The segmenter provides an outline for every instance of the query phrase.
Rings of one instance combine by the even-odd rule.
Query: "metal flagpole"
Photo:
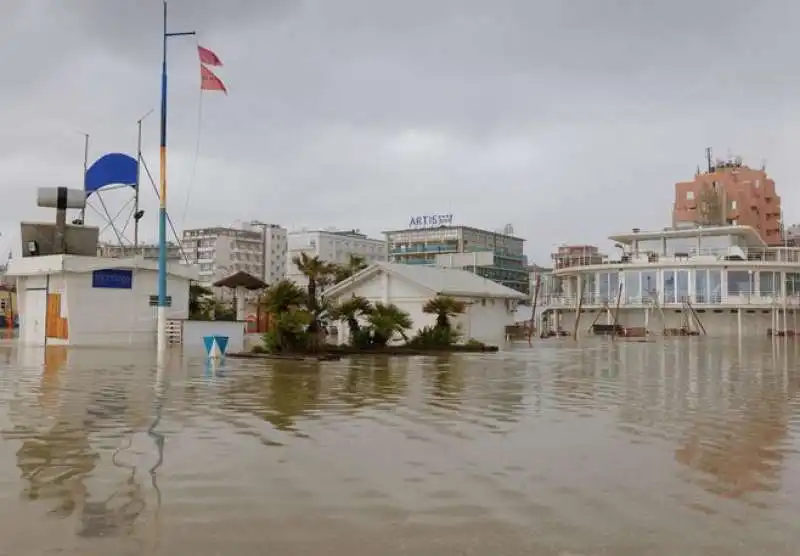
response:
[[[143,116],[137,122],[138,129],[137,148],[137,168],[136,185],[134,203],[134,256],[138,250],[139,224],[142,214],[139,209],[140,203],[140,192],[142,156],[142,123],[144,119],[152,113],[155,109],[152,109]]]
[[[84,142],[84,153],[83,176],[83,182],[82,189],[84,190],[84,194],[86,194],[86,176],[88,169],[89,135],[88,133],[83,133],[85,141]],[[85,225],[85,206],[81,210],[80,215],[81,225]]]
[[[159,360],[162,364],[167,349],[166,320],[167,296],[167,248],[166,244],[167,214],[167,77],[167,39],[171,37],[195,35],[195,31],[171,33],[167,32],[167,0],[163,1],[163,28],[162,63],[161,96],[160,147],[160,179],[159,238],[158,282],[157,331],[157,349]]]

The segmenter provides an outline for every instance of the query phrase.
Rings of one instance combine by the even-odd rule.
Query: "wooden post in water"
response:
[[[533,303],[532,308],[532,313],[528,335],[528,342],[530,348],[531,344],[531,340],[533,333],[536,320],[536,311],[541,281],[541,276],[537,272],[537,277],[535,287]]]
[[[612,341],[614,341],[617,333],[618,315],[621,301],[621,297],[623,289],[623,284],[624,283],[620,282],[618,290],[618,294],[617,296],[616,303],[612,328]]]
[[[573,333],[573,337],[576,342],[578,341],[579,324],[582,312],[583,295],[585,286],[585,281],[581,278],[580,283],[581,285],[579,289],[578,296],[579,296],[577,309]]]

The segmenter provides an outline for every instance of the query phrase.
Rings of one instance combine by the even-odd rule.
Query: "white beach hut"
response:
[[[156,308],[151,305],[151,297],[156,295],[158,282],[157,261],[138,258],[105,258],[69,255],[51,255],[16,259],[9,262],[7,275],[16,278],[20,319],[20,343],[31,346],[54,345],[87,346],[156,345]],[[168,268],[168,288],[171,304],[166,313],[169,319],[184,319],[188,317],[189,293],[190,280],[196,279],[196,270],[192,267],[171,263]]]
[[[505,340],[505,327],[514,324],[516,307],[519,302],[529,299],[527,295],[465,270],[432,266],[378,262],[325,291],[325,297],[336,304],[354,295],[363,297],[372,302],[392,303],[409,314],[415,331],[435,323],[435,316],[424,313],[422,309],[426,302],[435,296],[449,296],[465,302],[467,306],[465,313],[455,318],[454,322],[460,327],[465,339],[471,338],[485,342],[496,344]],[[343,343],[348,336],[346,324],[342,324],[339,328],[338,343]]]

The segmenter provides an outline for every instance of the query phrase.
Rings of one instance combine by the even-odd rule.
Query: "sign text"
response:
[[[409,223],[409,228],[424,228],[444,226],[448,226],[452,224],[453,214],[432,214],[434,215],[412,216]]]

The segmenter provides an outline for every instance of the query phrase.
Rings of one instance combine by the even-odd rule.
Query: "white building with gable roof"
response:
[[[465,313],[453,319],[455,325],[460,325],[465,340],[472,338],[485,342],[495,344],[505,341],[505,326],[514,324],[514,313],[519,302],[526,300],[529,296],[462,269],[378,262],[344,281],[325,291],[325,297],[335,303],[339,303],[352,296],[364,297],[371,302],[392,303],[409,314],[413,322],[413,332],[435,324],[435,315],[426,314],[421,310],[427,301],[437,296],[449,296],[465,302],[467,306]],[[345,323],[339,326],[339,343],[343,343],[349,335]]]

